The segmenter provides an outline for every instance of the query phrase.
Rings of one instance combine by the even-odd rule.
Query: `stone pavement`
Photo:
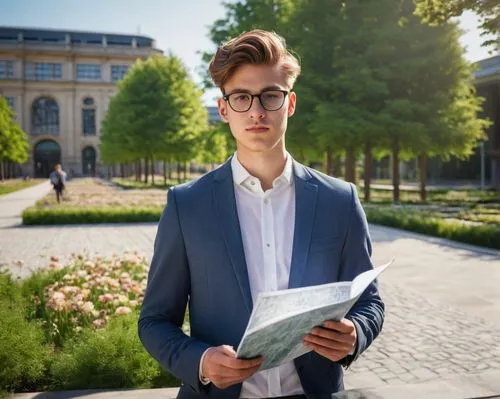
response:
[[[490,250],[379,226],[370,226],[374,247],[374,263],[381,264],[395,256],[396,261],[380,278],[382,296],[386,303],[386,320],[382,334],[346,373],[346,388],[372,388],[441,380],[449,377],[487,373],[500,376],[500,251]],[[112,225],[87,226],[21,227],[5,227],[0,229],[0,263],[11,263],[16,260],[25,260],[24,266],[12,266],[15,274],[25,276],[30,273],[30,267],[47,265],[50,255],[58,255],[62,261],[73,252],[105,255],[136,250],[150,258],[156,229],[156,224]],[[0,198],[0,209],[5,205]]]

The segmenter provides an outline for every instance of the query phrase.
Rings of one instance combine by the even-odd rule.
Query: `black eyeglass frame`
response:
[[[257,97],[262,107],[267,111],[272,112],[280,110],[283,106],[285,102],[286,98],[290,91],[286,90],[278,89],[269,89],[262,92],[258,94],[251,94],[247,92],[235,92],[227,94],[222,97],[229,105],[233,111],[240,113],[247,112],[251,109],[255,97]],[[264,105],[261,98],[262,95],[268,92],[280,92],[284,94],[282,103],[278,108],[274,109],[267,109]],[[245,110],[239,111],[234,109],[230,101],[230,97],[236,94],[246,94],[251,96],[250,106]]]

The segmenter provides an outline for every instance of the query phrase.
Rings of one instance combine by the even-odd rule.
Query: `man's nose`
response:
[[[262,105],[259,98],[254,96],[253,101],[250,110],[249,109],[250,117],[253,119],[261,119],[263,118],[265,114],[265,110]]]

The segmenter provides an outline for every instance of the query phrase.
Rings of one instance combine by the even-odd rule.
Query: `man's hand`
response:
[[[307,334],[304,338],[304,344],[319,354],[335,362],[342,359],[354,351],[357,338],[355,326],[352,321],[344,318],[340,322],[332,321],[325,321],[321,327],[315,327],[310,334]]]
[[[263,357],[248,360],[236,359],[236,353],[233,348],[227,345],[223,345],[209,350],[205,356],[202,366],[202,373],[203,377],[210,379],[212,383],[220,389],[224,389],[235,384],[241,383],[255,373],[264,361]]]

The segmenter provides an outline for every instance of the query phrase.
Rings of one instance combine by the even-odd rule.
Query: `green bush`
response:
[[[110,321],[109,325],[105,329],[94,331],[86,329],[76,338],[69,341],[65,344],[61,354],[51,368],[55,389],[127,388],[134,387],[140,388],[152,386],[154,380],[159,381],[166,386],[177,386],[181,384],[176,379],[162,372],[159,365],[145,350],[139,340],[137,333],[137,314],[131,314]]]
[[[30,207],[22,213],[23,224],[28,225],[47,225],[60,224],[111,223],[150,222],[156,222],[160,219],[163,207],[122,207],[118,208],[106,207],[82,208],[73,207],[57,208],[42,208]]]
[[[44,334],[39,323],[35,322],[28,322],[24,317],[25,313],[24,302],[14,283],[7,274],[0,274],[0,391],[30,391],[40,387],[45,387],[48,382],[47,378],[47,370],[50,366],[50,359],[51,349],[45,342]]]
[[[428,235],[446,238],[470,244],[492,248],[500,249],[500,227],[497,225],[472,225],[456,220],[449,220],[434,216],[432,213],[414,210],[407,208],[401,208],[397,209],[371,206],[365,206],[365,211],[369,222],[373,223],[407,230]]]
[[[142,181],[137,181],[128,179],[120,178],[115,178],[111,181],[118,186],[124,189],[167,189],[180,183],[177,179],[167,179],[166,184],[163,179],[163,178],[159,180],[155,180],[155,185],[150,181],[146,183]],[[181,183],[189,180],[181,180]]]

